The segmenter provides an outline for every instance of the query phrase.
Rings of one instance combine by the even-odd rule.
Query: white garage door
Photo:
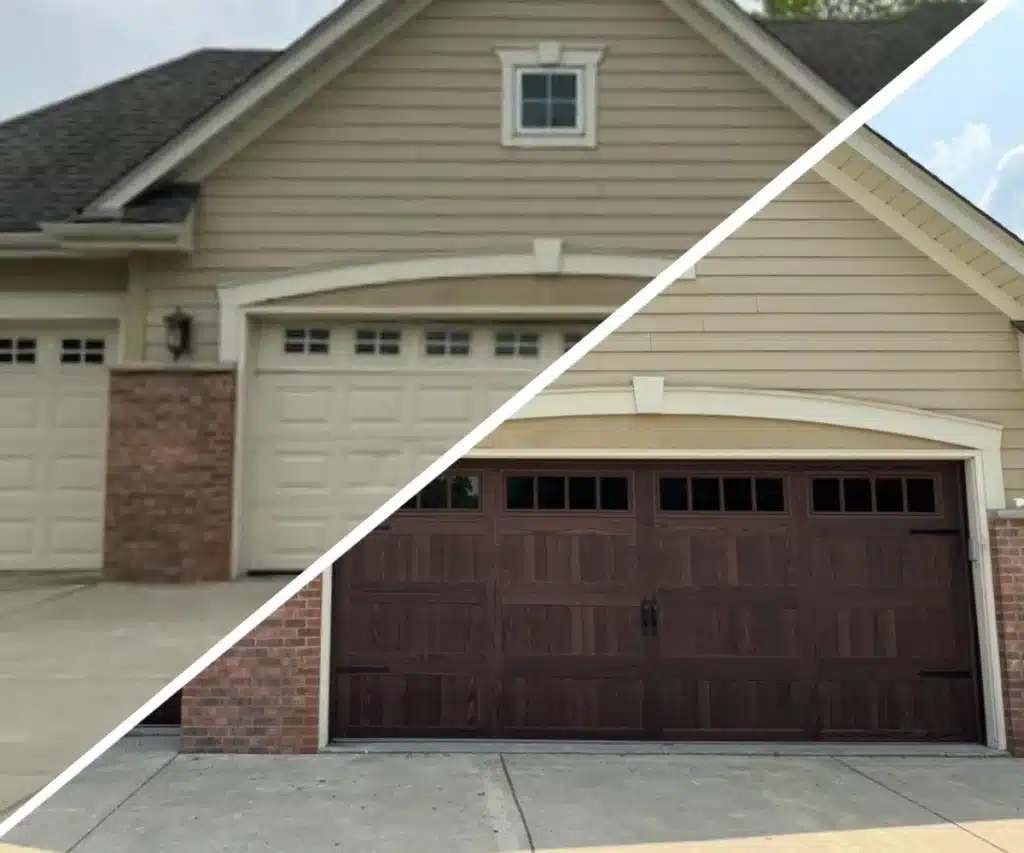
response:
[[[253,380],[248,391],[241,556],[242,570],[302,570],[520,388],[580,337],[580,326],[452,326],[274,322],[256,327]]]
[[[30,329],[6,330],[0,326],[0,570],[94,570],[101,569],[108,400],[108,362],[116,350],[116,331],[102,328]]]

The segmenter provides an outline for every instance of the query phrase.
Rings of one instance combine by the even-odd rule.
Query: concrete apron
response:
[[[0,816],[44,786],[274,594],[287,581],[278,578],[190,586],[105,584],[86,577],[0,573]]]
[[[4,839],[62,853],[128,853],[150,848],[166,853],[238,853],[259,849],[301,853],[409,853],[524,853],[537,850],[582,853],[909,853],[1024,853],[1024,762],[1006,758],[865,756],[657,755],[503,753],[331,753],[308,757],[175,755],[172,745],[149,739],[128,739]]]

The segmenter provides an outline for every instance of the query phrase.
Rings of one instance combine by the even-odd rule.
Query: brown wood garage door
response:
[[[960,468],[957,464],[779,464],[506,462],[465,465],[435,483],[338,563],[334,575],[332,737],[459,736],[701,739],[830,739],[979,741],[983,736]]]

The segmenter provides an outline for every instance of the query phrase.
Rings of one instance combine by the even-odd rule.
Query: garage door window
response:
[[[471,333],[467,330],[459,329],[430,329],[426,331],[425,342],[425,354],[432,357],[445,356],[468,356],[470,352]]]
[[[105,341],[101,338],[63,338],[61,342],[60,358],[61,364],[78,364],[101,365],[105,362]]]
[[[457,474],[443,476],[434,480],[401,508],[405,510],[436,511],[456,511],[479,510],[481,505],[480,479],[478,475]]]
[[[324,355],[329,354],[330,348],[330,330],[323,328],[286,328],[284,332],[284,340],[283,349],[285,354],[300,355],[307,355],[311,354]]]
[[[814,477],[811,482],[812,510],[818,514],[935,514],[938,508],[936,484],[934,479],[926,477],[886,477]]]
[[[0,339],[0,364],[36,364],[36,339],[31,337],[6,337]]]
[[[505,506],[508,511],[630,511],[630,482],[627,476],[610,476],[508,475],[505,480]]]
[[[361,328],[356,331],[355,345],[354,350],[356,355],[399,355],[401,350],[401,331],[393,328]]]
[[[748,512],[773,513],[786,511],[785,483],[782,477],[741,477],[737,476],[707,477],[661,476],[658,482],[658,510],[665,513],[688,512]]]
[[[515,331],[500,331],[495,333],[494,342],[494,356],[499,357],[539,357],[540,343],[540,336],[537,332]]]

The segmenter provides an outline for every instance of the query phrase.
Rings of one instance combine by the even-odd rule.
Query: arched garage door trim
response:
[[[675,260],[669,258],[579,253],[564,253],[562,241],[557,239],[538,239],[533,242],[533,252],[432,257],[335,267],[247,283],[226,283],[219,288],[220,314],[220,360],[226,362],[239,362],[244,351],[246,315],[250,309],[270,301],[376,285],[450,278],[481,278],[503,276],[583,276],[654,279]],[[692,268],[679,277],[685,279],[696,278]]]

